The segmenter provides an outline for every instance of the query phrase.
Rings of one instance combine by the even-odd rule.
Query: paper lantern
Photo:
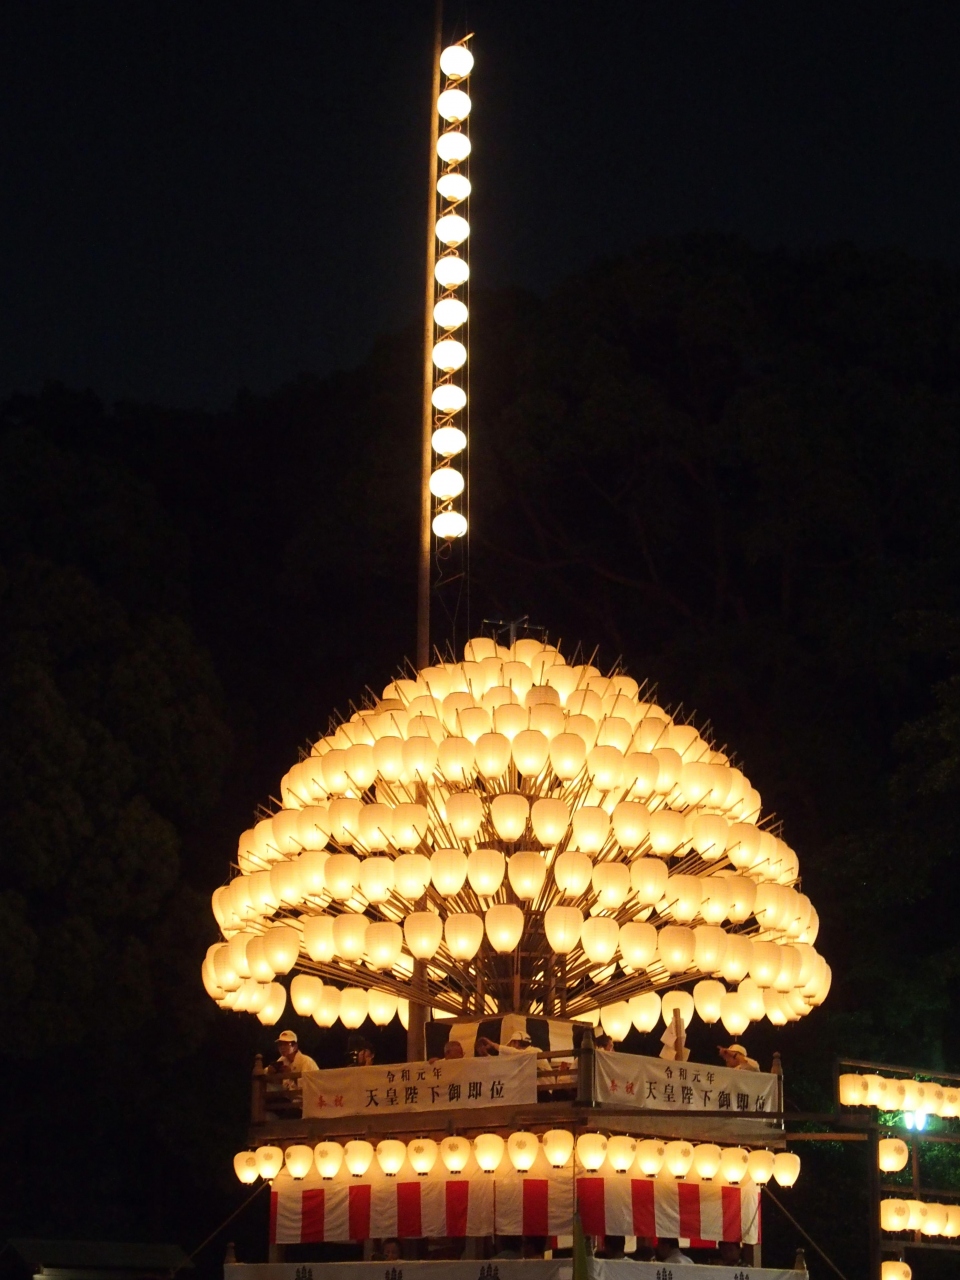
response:
[[[765,1185],[774,1174],[775,1158],[772,1152],[765,1150],[754,1150],[749,1153],[747,1168],[748,1175],[758,1185]]]
[[[319,999],[317,1008],[314,1013],[314,1020],[319,1026],[330,1027],[335,1023],[339,1015],[341,994],[340,989],[325,983]]]
[[[957,1238],[960,1234],[960,1205],[953,1204],[945,1206],[945,1221],[942,1233],[945,1237],[952,1238]]]
[[[909,1158],[909,1147],[901,1140],[896,1138],[880,1139],[878,1146],[878,1158],[880,1170],[886,1172],[899,1172],[905,1167]]]
[[[926,1207],[926,1216],[921,1228],[922,1233],[927,1236],[939,1236],[946,1224],[946,1211],[943,1205],[936,1203],[928,1203]]]
[[[398,997],[390,993],[370,988],[368,992],[368,1016],[373,1023],[378,1026],[386,1026],[391,1022],[397,1011]]]
[[[276,1177],[284,1163],[284,1153],[279,1147],[268,1145],[258,1147],[255,1154],[258,1172],[265,1181],[271,1181]]]
[[[612,824],[616,838],[621,847],[627,850],[636,850],[648,836],[650,815],[645,805],[635,801],[622,801],[613,809]]]
[[[369,1168],[374,1156],[374,1149],[371,1143],[365,1140],[351,1140],[344,1146],[344,1162],[350,1174],[354,1177],[361,1177],[365,1175]]]
[[[397,857],[394,862],[394,889],[397,894],[411,902],[422,897],[431,878],[431,861],[427,856],[417,853],[405,853]]]
[[[763,990],[764,1007],[766,1016],[773,1025],[782,1026],[788,1021],[788,1015],[783,1003],[783,997],[773,989],[769,988]]]
[[[481,734],[477,739],[474,748],[476,767],[481,776],[488,779],[500,778],[506,771],[509,765],[511,756],[511,740],[501,733],[490,732]],[[526,820],[526,803],[524,797],[517,797],[524,801],[521,825],[521,833]],[[508,827],[512,816],[508,805],[504,818]]]
[[[632,1020],[627,1001],[621,1001],[614,1004],[602,1007],[600,1011],[600,1022],[603,1029],[614,1041],[620,1042],[625,1039],[632,1025]]]
[[[247,964],[251,977],[256,981],[262,983],[269,983],[275,977],[275,972],[266,957],[264,940],[262,936],[254,936],[248,940],[245,949],[245,953]]]
[[[507,1151],[512,1164],[517,1171],[522,1173],[528,1171],[536,1161],[540,1145],[539,1140],[535,1134],[525,1131],[519,1131],[511,1134],[507,1142]]]
[[[497,893],[503,881],[506,865],[504,855],[497,849],[483,847],[473,850],[468,856],[468,879],[474,891],[481,896],[492,896]]]
[[[334,918],[333,931],[333,938],[336,956],[348,961],[357,961],[363,956],[366,944],[366,934],[370,921],[365,915],[352,912],[346,912]]]
[[[314,1163],[314,1153],[311,1147],[299,1144],[294,1144],[286,1148],[284,1155],[284,1160],[287,1170],[293,1178],[299,1180],[305,1177],[312,1170]]]
[[[460,892],[466,879],[467,871],[467,856],[459,849],[436,849],[430,860],[432,881],[438,892],[444,896],[454,895]]]
[[[801,1164],[800,1157],[793,1152],[780,1152],[775,1155],[774,1168],[774,1178],[781,1187],[790,1187],[794,1185],[799,1175]]]
[[[594,806],[585,806],[574,810],[571,821],[573,838],[572,842],[576,849],[586,853],[595,853],[601,850],[606,841],[610,825],[610,817],[604,809]]]
[[[576,1151],[578,1159],[583,1168],[589,1172],[596,1172],[604,1162],[607,1148],[607,1140],[605,1136],[599,1133],[586,1133],[579,1136],[576,1141]]]
[[[323,988],[323,983],[319,978],[305,974],[297,974],[290,983],[290,999],[296,1013],[300,1016],[312,1016],[317,1009]]]
[[[625,863],[606,861],[596,865],[592,874],[592,884],[597,897],[597,904],[604,909],[615,910],[625,901],[630,892],[630,870]]]
[[[738,992],[729,992],[720,998],[720,1017],[727,1032],[734,1037],[741,1035],[746,1029],[751,1021],[745,998]]]
[[[919,1109],[920,1099],[918,1084],[915,1080],[905,1078],[902,1082],[903,1089],[900,1101],[902,1109],[907,1112],[915,1112]],[[870,1089],[869,1081],[865,1078],[868,1094]]]
[[[741,1147],[723,1148],[720,1161],[720,1173],[725,1181],[732,1184],[738,1184],[748,1172],[749,1153]]]
[[[684,818],[682,814],[669,810],[659,810],[650,816],[649,840],[654,853],[661,857],[667,857],[682,848],[685,840]]]
[[[440,55],[440,68],[444,75],[452,79],[462,79],[469,75],[474,65],[474,59],[472,54],[463,44],[447,46]]]
[[[434,1140],[427,1138],[417,1138],[406,1144],[406,1155],[412,1167],[419,1177],[424,1177],[430,1173],[436,1162],[439,1151],[439,1146]]]
[[[298,906],[303,897],[300,885],[300,879],[297,868],[296,863],[286,860],[275,863],[270,870],[270,884],[274,895],[280,903],[290,906]]]
[[[780,964],[780,949],[775,942],[753,941],[751,959],[749,971],[751,978],[762,988],[771,988],[779,972]]]
[[[324,869],[325,887],[332,897],[339,901],[346,901],[351,897],[359,882],[360,861],[354,854],[333,854],[327,858]]]
[[[661,1010],[665,1025],[670,1026],[673,1022],[674,1010],[678,1011],[684,1028],[688,1027],[692,1019],[695,1008],[695,1003],[692,995],[685,991],[672,991],[664,994],[661,999]]]
[[[294,928],[287,926],[276,926],[267,930],[263,936],[264,952],[271,969],[277,974],[286,974],[293,967],[299,954],[300,938],[299,933]]]
[[[542,855],[535,852],[522,852],[513,854],[509,859],[507,867],[510,884],[517,897],[522,901],[530,901],[537,897],[546,877],[547,864]]]
[[[912,1270],[906,1262],[898,1260],[884,1260],[881,1264],[881,1280],[912,1280]]]
[[[454,298],[442,298],[434,307],[433,315],[435,324],[440,328],[450,331],[463,325],[468,317],[468,309],[462,302]],[[443,182],[445,190],[452,193],[459,188],[441,178],[438,183],[438,190]],[[467,184],[465,194],[469,194],[469,181],[459,175],[444,175],[449,179],[460,180]],[[453,195],[452,198],[458,200],[465,197]],[[440,195],[445,194],[442,189]]]
[[[479,796],[469,793],[460,793],[448,797],[445,806],[445,817],[453,832],[460,839],[472,839],[478,831],[483,819],[483,805]]]
[[[256,1154],[251,1151],[246,1151],[235,1154],[233,1163],[237,1178],[244,1184],[252,1184],[260,1176]]]
[[[723,929],[715,925],[699,925],[694,930],[695,945],[694,956],[694,965],[700,972],[709,974],[721,972],[722,970],[728,946],[728,936]]]
[[[747,1012],[751,1021],[759,1021],[764,1017],[766,1012],[765,995],[753,979],[748,978],[743,980],[738,987],[738,993],[742,998]]]
[[[637,1140],[631,1136],[620,1135],[609,1138],[606,1155],[608,1162],[616,1173],[625,1173],[633,1166],[636,1156]]]
[[[703,877],[701,885],[703,896],[700,906],[700,917],[709,925],[719,925],[727,916],[733,897],[733,890],[730,884],[732,877],[717,875]]]
[[[325,1140],[314,1147],[314,1159],[317,1170],[321,1177],[326,1180],[334,1178],[339,1171],[344,1159],[344,1150],[340,1143],[330,1140]]]
[[[565,1130],[550,1130],[544,1133],[542,1140],[542,1146],[548,1162],[555,1168],[562,1168],[567,1164],[573,1151],[574,1143],[573,1134]]]
[[[404,1142],[393,1139],[380,1140],[376,1148],[376,1155],[377,1161],[384,1174],[388,1177],[395,1177],[405,1163],[407,1154],[407,1148]]]
[[[439,948],[443,934],[443,922],[437,914],[429,911],[413,912],[405,918],[403,928],[404,936],[411,955],[416,959],[428,960],[433,958]]]
[[[625,963],[635,969],[645,969],[651,964],[657,953],[657,932],[654,926],[644,922],[630,922],[620,927],[618,943],[621,955]]]
[[[708,1024],[716,1023],[721,1018],[722,1000],[727,993],[723,983],[715,980],[703,980],[694,985],[693,992],[693,998],[696,1010],[702,1021]]]
[[[461,1173],[468,1162],[470,1157],[471,1149],[469,1140],[459,1136],[449,1136],[440,1142],[440,1152],[441,1158],[448,1171],[454,1174]]]
[[[364,953],[368,964],[375,970],[392,969],[400,956],[404,935],[400,926],[392,922],[375,922],[367,925],[365,933]]]
[[[630,871],[632,889],[640,905],[655,905],[665,894],[669,875],[667,865],[660,858],[641,858],[631,864]]]
[[[700,877],[688,875],[671,875],[664,893],[664,899],[668,910],[674,919],[682,923],[690,923],[699,912],[702,894]]]
[[[355,1029],[361,1026],[367,1017],[368,1009],[368,996],[365,990],[358,988],[344,988],[341,992],[339,1017],[344,1026],[349,1029]]]
[[[630,998],[627,1003],[634,1026],[640,1033],[648,1033],[654,1029],[660,1019],[661,1011],[661,998],[657,992],[651,991]],[[625,930],[631,926],[624,926]]]
[[[727,880],[731,895],[727,918],[733,923],[744,923],[752,913],[757,891],[757,886],[755,882],[744,876],[729,876]]]
[[[498,904],[487,909],[485,916],[485,927],[487,936],[494,950],[502,954],[512,952],[520,942],[525,923],[523,911],[514,904]]]
[[[426,835],[429,829],[428,813],[424,804],[402,803],[397,805],[394,811],[393,832],[393,843],[397,849],[408,850],[416,849]]]
[[[719,1170],[721,1161],[721,1148],[714,1144],[698,1144],[694,1149],[693,1156],[693,1166],[697,1174],[701,1179],[708,1180],[712,1179]]]
[[[447,917],[444,926],[444,934],[448,950],[454,959],[469,961],[475,956],[482,942],[484,929],[484,922],[480,917],[472,913],[459,913]]]
[[[499,1135],[491,1133],[485,1133],[477,1136],[474,1141],[474,1152],[477,1163],[484,1173],[494,1173],[500,1164],[505,1150],[505,1142]]]
[[[550,751],[550,744],[546,735],[537,726],[517,732],[512,741],[512,753],[514,762],[519,773],[526,778],[534,778],[540,775],[547,763]],[[564,803],[558,800],[542,800],[534,803],[557,805]]]
[[[590,962],[594,964],[605,964],[611,960],[617,949],[619,926],[615,920],[607,917],[594,916],[584,921],[581,932],[581,947]]]
[[[555,799],[540,799],[535,801],[531,809],[531,825],[538,841],[545,846],[555,846],[565,835],[570,823],[570,809],[564,801]]]
[[[880,1206],[880,1218],[881,1230],[895,1232],[907,1230],[909,1226],[910,1214],[910,1208],[907,1201],[895,1198],[881,1199]]]
[[[658,932],[658,957],[669,974],[678,974],[687,970],[693,962],[695,950],[695,937],[692,929],[681,926],[664,926]]]
[[[562,955],[568,954],[579,941],[583,922],[582,912],[578,908],[555,905],[548,908],[544,914],[544,927],[547,941],[554,953]]]
[[[664,1148],[664,1164],[673,1177],[682,1179],[689,1171],[693,1162],[693,1146],[685,1140],[667,1142]]]
[[[865,1075],[863,1079],[866,1085],[866,1104],[875,1107],[884,1107],[887,1101],[888,1082],[884,1077],[877,1075]]]
[[[868,1086],[864,1076],[858,1074],[846,1073],[839,1076],[839,1101],[842,1106],[852,1106],[867,1105],[867,1092]]]
[[[553,738],[550,743],[549,753],[551,765],[558,778],[565,781],[571,780],[579,774],[584,766],[586,758],[586,746],[582,738],[575,734],[563,733]]]
[[[591,882],[593,863],[587,854],[575,851],[566,851],[556,857],[553,866],[554,878],[560,892],[565,896],[578,897],[585,893]]]
[[[742,935],[727,932],[727,939],[720,970],[721,976],[729,983],[738,983],[746,977],[752,956],[752,943],[750,939]]]
[[[660,1139],[645,1139],[637,1144],[636,1162],[641,1171],[650,1178],[659,1174],[664,1164],[665,1156],[665,1145]]]
[[[282,1015],[286,1005],[287,991],[280,983],[270,983],[266,1000],[256,1015],[261,1024],[267,1026],[275,1025]]]

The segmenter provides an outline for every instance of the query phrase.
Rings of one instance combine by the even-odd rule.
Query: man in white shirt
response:
[[[527,1035],[523,1033],[519,1033],[506,1044],[500,1044],[485,1037],[479,1037],[476,1044],[480,1047],[504,1055],[508,1055],[520,1053],[539,1053],[538,1049],[532,1043]]]
[[[279,1034],[276,1043],[280,1055],[276,1062],[267,1068],[267,1072],[271,1074],[288,1074],[292,1072],[317,1071],[318,1067],[314,1059],[299,1050],[296,1033],[292,1031],[284,1031]]]
[[[680,1265],[688,1264],[693,1265],[693,1260],[679,1250],[679,1242],[677,1238],[660,1237],[656,1249],[656,1255],[658,1260],[665,1263]]]
[[[722,1046],[718,1046],[719,1053],[727,1067],[736,1070],[759,1071],[759,1065],[757,1061],[749,1057],[745,1048],[738,1042],[726,1048]]]

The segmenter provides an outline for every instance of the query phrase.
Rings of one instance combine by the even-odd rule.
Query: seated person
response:
[[[743,1262],[742,1253],[742,1246],[740,1242],[730,1241],[719,1241],[715,1264],[732,1267],[740,1266]]]
[[[598,1250],[594,1256],[605,1259],[621,1259],[625,1258],[625,1237],[621,1235],[611,1235],[607,1234],[604,1239],[604,1246],[602,1250]]]
[[[383,1241],[382,1248],[382,1260],[387,1261],[396,1261],[402,1259],[402,1253],[399,1239],[395,1238],[388,1238]]]
[[[726,1066],[735,1070],[759,1071],[759,1065],[757,1061],[749,1057],[745,1048],[739,1042],[728,1047],[718,1046],[718,1051]]]
[[[279,1057],[275,1062],[267,1066],[265,1070],[266,1074],[288,1075],[295,1072],[312,1071],[318,1070],[317,1064],[313,1058],[299,1051],[296,1033],[289,1031],[282,1031],[277,1038],[276,1044],[279,1051]],[[294,1087],[294,1081],[285,1081],[285,1086]]]
[[[679,1242],[677,1238],[660,1237],[656,1247],[656,1256],[659,1261],[679,1265],[688,1264],[693,1265],[692,1259],[687,1255],[681,1252],[679,1248]]]
[[[452,1038],[448,1038],[443,1047],[442,1058],[448,1061],[463,1059],[464,1055],[463,1046],[461,1042]],[[434,1063],[440,1060],[435,1056],[428,1059],[429,1062]]]

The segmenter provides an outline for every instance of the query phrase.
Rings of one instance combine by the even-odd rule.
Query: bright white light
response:
[[[463,303],[454,298],[443,298],[435,306],[433,315],[435,323],[441,328],[449,331],[459,327],[465,323],[468,317],[468,309]]]
[[[432,438],[432,446],[435,452],[444,457],[450,457],[462,451],[466,445],[466,435],[456,427],[442,427],[434,431]]]
[[[433,361],[437,367],[445,372],[452,372],[462,367],[466,361],[467,355],[466,349],[461,343],[451,339],[443,339],[435,345],[432,355]]]
[[[460,513],[452,511],[438,513],[432,523],[433,531],[437,537],[449,539],[457,538],[463,536],[467,530],[467,521]]]
[[[472,104],[469,95],[460,89],[454,88],[443,91],[439,96],[437,102],[437,109],[441,117],[449,123],[456,124],[466,119],[470,113]]]
[[[443,413],[456,413],[465,407],[467,399],[466,394],[462,388],[450,383],[445,383],[435,388],[432,394],[432,403],[437,410]]]
[[[470,233],[470,227],[468,221],[456,214],[446,214],[437,221],[436,228],[436,234],[439,240],[450,247],[455,247],[467,239]]]
[[[437,191],[443,198],[452,202],[460,202],[468,198],[471,193],[471,184],[468,178],[459,173],[452,172],[441,175],[437,183]]]
[[[430,491],[440,500],[445,501],[455,498],[464,490],[464,479],[460,472],[451,467],[443,466],[434,471],[430,479]]]
[[[469,277],[469,267],[466,261],[455,254],[446,254],[437,261],[434,271],[436,280],[443,288],[450,289],[459,287],[466,282]]]
[[[458,130],[449,130],[439,136],[437,142],[437,153],[441,160],[448,164],[458,164],[462,162],[471,154],[471,142],[467,135]]]
[[[461,79],[470,74],[474,65],[474,59],[472,53],[464,45],[455,45],[445,48],[442,52],[440,58],[440,68],[444,75],[452,79]]]

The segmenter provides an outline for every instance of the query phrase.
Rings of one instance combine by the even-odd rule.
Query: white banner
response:
[[[481,1107],[531,1104],[537,1102],[537,1056],[531,1052],[484,1058],[456,1059],[347,1068],[303,1073],[303,1117],[399,1113],[429,1109],[475,1109]]]
[[[777,1075],[688,1062],[678,1062],[623,1053],[596,1051],[597,1102],[629,1108],[678,1111],[728,1111],[732,1114],[755,1119],[777,1110]]]

